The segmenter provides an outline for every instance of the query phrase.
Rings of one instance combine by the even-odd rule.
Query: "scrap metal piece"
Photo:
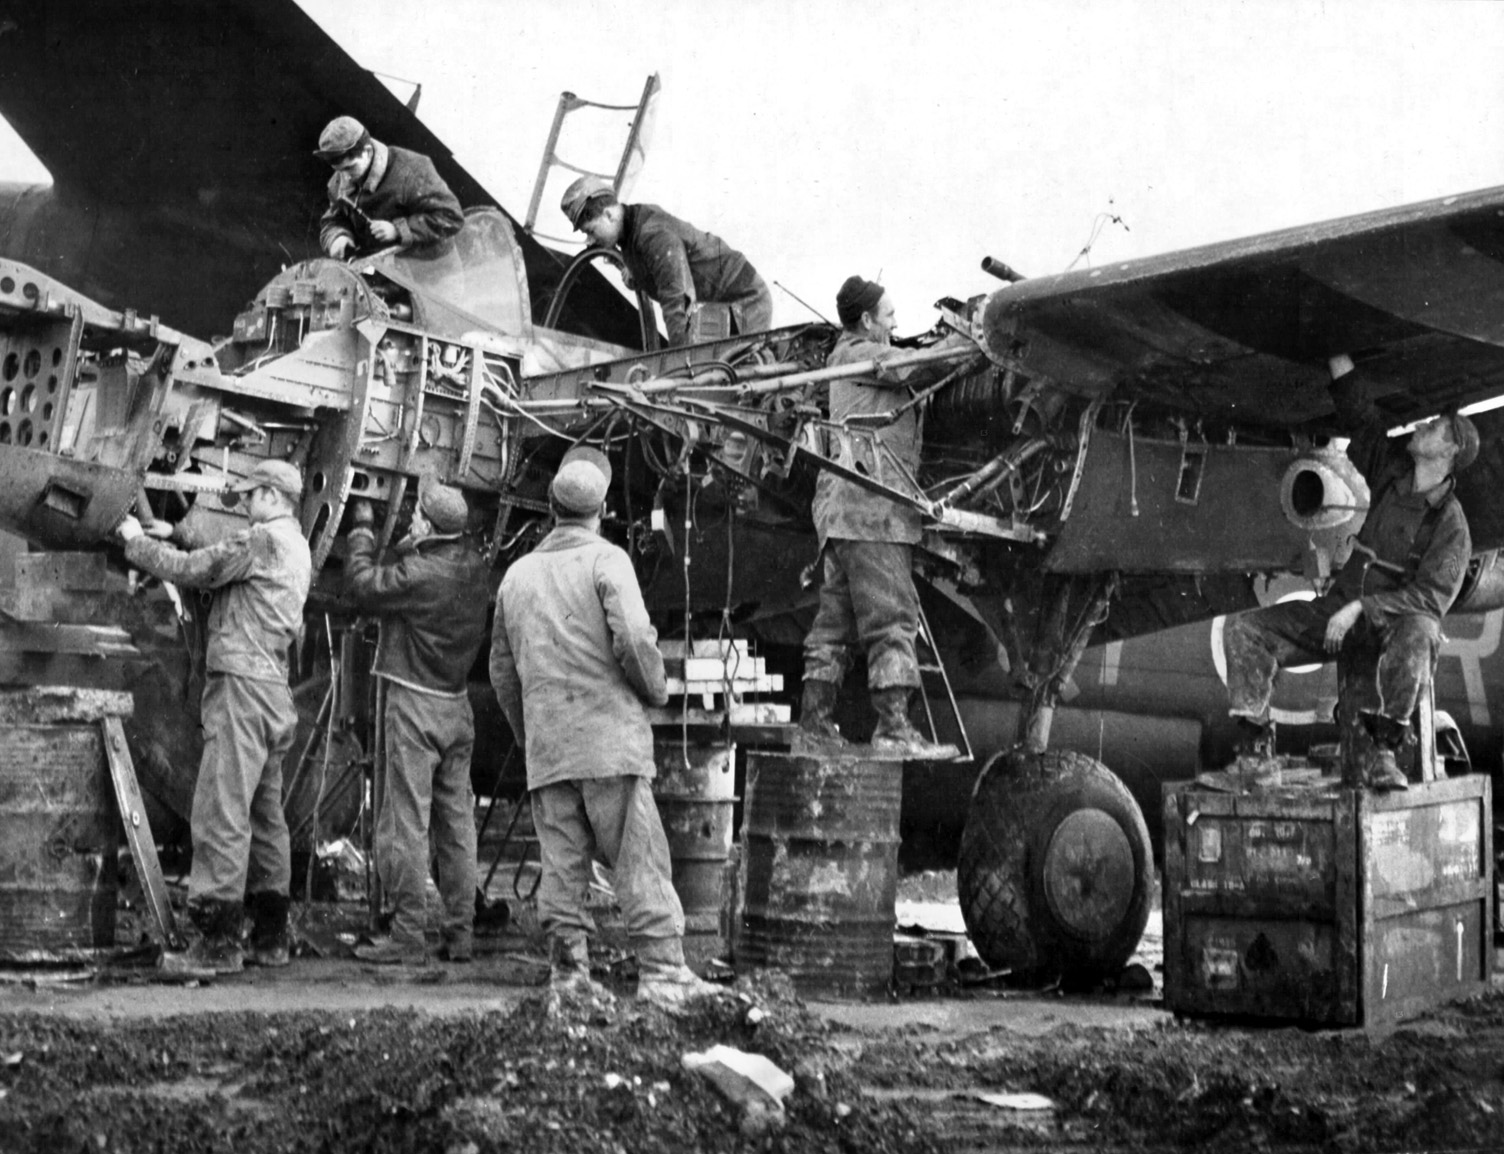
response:
[[[155,844],[120,719],[111,715],[102,720],[104,745],[126,836],[140,876],[149,907],[168,949],[181,949],[184,943],[177,930]]]

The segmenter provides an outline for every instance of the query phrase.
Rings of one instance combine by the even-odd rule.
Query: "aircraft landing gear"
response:
[[[1115,974],[1128,962],[1146,926],[1154,874],[1149,836],[1140,808],[1118,778],[1097,760],[1071,751],[1030,752],[1020,747],[993,756],[979,776],[962,836],[958,865],[958,889],[964,919],[974,947],[991,969],[1007,968],[1026,980],[1087,984]]]

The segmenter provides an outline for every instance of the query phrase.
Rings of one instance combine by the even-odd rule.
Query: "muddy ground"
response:
[[[198,987],[164,986],[139,969],[11,971],[0,990],[0,1151],[402,1151],[487,1152],[1096,1150],[1463,1151],[1504,1149],[1504,992],[1438,1010],[1384,1035],[1179,1021],[1162,1009],[1154,994],[1078,995],[987,987],[867,1004],[804,1004],[777,974],[740,980],[724,994],[677,1018],[634,1001],[629,967],[601,971],[619,995],[615,1008],[546,1014],[541,951],[524,923],[484,939],[476,963],[376,970],[339,955],[336,928],[308,921],[309,939],[329,947],[278,972],[253,972]],[[765,1055],[795,1077],[782,1128],[760,1130],[680,1059],[718,1043]],[[1023,1091],[1047,1097],[1049,1107],[1023,1110],[984,1102],[978,1095]]]

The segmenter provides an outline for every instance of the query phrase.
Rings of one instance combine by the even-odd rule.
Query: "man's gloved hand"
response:
[[[117,536],[124,542],[129,542],[143,535],[144,531],[138,519],[133,515],[127,514],[117,526],[115,530]]]
[[[356,499],[352,505],[351,518],[354,527],[371,527],[374,523],[374,513],[371,503],[364,499]]]
[[[164,520],[158,519],[143,528],[146,534],[156,539],[167,540],[172,537],[174,530],[174,525]]]
[[[369,228],[370,234],[373,241],[379,244],[390,244],[396,242],[399,234],[396,225],[389,221],[379,220],[371,220]]]
[[[353,239],[348,236],[338,236],[330,244],[329,257],[338,260],[343,260],[352,253],[355,247]]]

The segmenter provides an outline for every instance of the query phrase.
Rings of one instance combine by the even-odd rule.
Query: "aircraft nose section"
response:
[[[1351,523],[1350,531],[1355,532],[1368,508],[1368,488],[1344,453],[1325,453],[1301,456],[1288,467],[1282,479],[1280,493],[1281,508],[1290,524],[1307,532],[1331,530]]]

